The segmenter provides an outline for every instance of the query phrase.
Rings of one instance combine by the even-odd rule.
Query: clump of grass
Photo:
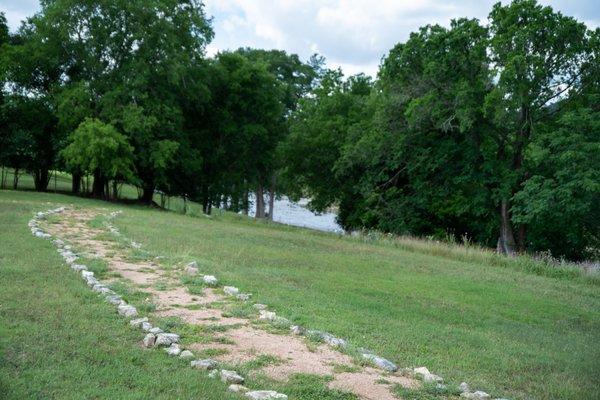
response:
[[[229,350],[220,348],[208,348],[200,351],[196,353],[197,357],[200,358],[212,358],[227,354],[229,353]]]
[[[224,325],[218,324],[209,324],[207,325],[199,325],[199,329],[204,332],[210,333],[221,332],[219,333],[230,331],[228,330],[237,329],[244,325],[242,324],[226,324],[228,325],[222,324]]]
[[[333,367],[334,373],[351,373],[358,372],[360,371],[360,367],[356,365],[338,364],[334,364]]]
[[[406,388],[400,385],[395,385],[393,389],[394,393],[403,399],[408,400],[435,400],[452,398],[460,396],[460,390],[456,387],[448,385],[439,385],[435,383],[425,383],[419,388],[414,389]]]
[[[121,295],[124,300],[128,303],[132,304],[141,312],[147,313],[152,312],[156,309],[156,305],[153,304],[150,300],[151,298],[149,294],[145,292],[139,290],[126,281],[121,280],[113,282],[108,285],[110,289]]]
[[[245,318],[249,318],[254,315],[256,315],[257,311],[251,304],[243,302],[239,303],[233,303],[227,306],[223,313],[223,317]]]
[[[89,219],[86,223],[86,225],[92,228],[97,229],[101,229],[105,227],[107,222],[107,220],[105,216],[101,214],[100,214],[93,217],[95,218]]]
[[[262,354],[257,357],[245,363],[241,367],[241,369],[249,371],[252,370],[258,370],[270,365],[280,365],[284,363],[284,360],[279,357],[273,355],[267,354]]]
[[[97,278],[102,279],[107,277],[108,269],[108,263],[104,259],[100,258],[90,258],[82,260],[82,261],[87,267],[89,271],[92,271]]]

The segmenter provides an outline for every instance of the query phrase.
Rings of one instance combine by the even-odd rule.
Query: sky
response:
[[[274,48],[297,54],[306,61],[314,52],[324,55],[330,68],[340,67],[348,75],[362,72],[375,76],[382,57],[397,43],[405,41],[410,33],[427,24],[437,23],[447,27],[453,18],[461,17],[478,18],[484,22],[493,4],[498,0],[463,0],[457,1],[439,0],[205,0],[206,12],[211,18],[216,37],[207,49],[209,56],[223,50],[234,50],[240,47]],[[573,16],[593,28],[600,26],[600,0],[541,0],[540,3],[549,5],[567,15]],[[23,19],[39,10],[38,0],[0,0],[0,11],[5,12],[10,28],[15,31]]]

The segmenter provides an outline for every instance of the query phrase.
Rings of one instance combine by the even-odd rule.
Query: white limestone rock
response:
[[[185,350],[181,352],[179,356],[180,358],[185,359],[193,358],[194,356],[194,355],[191,351],[187,350]]]
[[[168,355],[173,356],[178,356],[180,355],[182,351],[177,343],[172,343],[169,347],[165,349]]]
[[[200,360],[195,360],[191,361],[191,367],[204,370],[213,370],[217,368],[218,364],[215,360],[209,359],[204,359]]]
[[[467,399],[476,400],[485,400],[490,399],[490,395],[485,392],[481,391],[476,391],[474,392],[465,392],[461,393],[460,397]]]
[[[148,318],[147,317],[143,317],[143,318],[134,319],[129,322],[130,326],[137,328],[140,328],[144,322],[148,322]]]
[[[261,310],[260,309],[259,318],[261,320],[263,320],[274,321],[277,317],[276,313],[271,311]]]
[[[227,370],[221,370],[220,373],[220,377],[222,382],[226,383],[239,384],[243,384],[244,382],[244,378],[237,373],[238,372]]]
[[[130,318],[135,317],[138,315],[137,309],[133,306],[126,304],[122,304],[118,306],[118,313],[123,316]]]
[[[145,347],[153,347],[155,343],[156,337],[154,334],[150,333],[149,333],[144,337],[143,342]]]
[[[245,393],[245,397],[246,397],[252,400],[287,400],[289,396],[273,391],[253,391]]]
[[[192,261],[192,262],[186,265],[184,269],[185,273],[192,276],[198,274],[198,265],[196,261]]]
[[[216,277],[212,275],[204,275],[203,277],[203,281],[206,285],[211,286],[216,286],[218,285],[218,281]]]
[[[233,384],[229,386],[227,390],[230,392],[237,393],[244,393],[248,391],[249,389],[246,387],[242,385],[237,384]]]
[[[398,370],[398,368],[395,364],[388,360],[384,358],[369,353],[365,353],[362,355],[364,359],[371,362],[377,366],[378,367],[386,371],[390,372],[394,372]]]
[[[157,336],[155,345],[158,346],[169,346],[174,343],[177,343],[179,340],[179,335],[171,333],[158,333]]]
[[[239,289],[235,287],[229,286],[224,286],[223,289],[224,293],[230,296],[235,296],[239,294]]]

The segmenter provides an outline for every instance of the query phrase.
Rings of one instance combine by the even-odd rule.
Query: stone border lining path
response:
[[[150,323],[147,317],[139,318],[137,309],[132,305],[126,303],[119,295],[97,279],[92,271],[89,271],[86,265],[76,263],[79,258],[70,245],[58,237],[52,241],[71,269],[79,273],[93,291],[103,295],[107,301],[115,306],[119,315],[130,319],[129,323],[133,327],[141,329],[145,334],[142,343],[147,347],[164,347],[167,354],[190,360],[191,367],[208,371],[210,377],[219,378],[224,382],[229,383],[228,391],[242,393],[249,399],[287,399],[287,395],[269,390],[252,391],[243,386],[245,379],[234,370],[218,369],[219,363],[211,359],[191,360],[195,357],[191,350],[181,348],[179,334],[166,332]],[[358,352],[363,360],[390,374],[398,371],[398,367],[390,361],[377,355],[366,349],[353,347],[344,339],[338,338],[326,332],[308,329],[295,325],[285,318],[278,315],[263,304],[252,304],[259,312],[258,319],[279,326],[288,326],[292,335],[318,339],[334,349]],[[40,228],[39,222],[50,215],[63,213],[67,207],[60,207],[44,212],[38,212],[29,223],[33,236],[45,239],[52,239],[52,235]],[[432,383],[442,390],[446,388],[441,377],[431,373],[423,366],[406,372],[426,383]],[[468,399],[490,399],[489,395],[482,391],[471,391],[468,384],[464,382],[459,386],[461,397]],[[139,243],[123,238],[120,232],[111,222],[121,211],[109,213],[109,220],[106,227],[111,233],[124,239],[132,249],[139,249],[143,246]],[[238,288],[231,286],[222,286],[225,295],[243,302],[249,302],[251,294],[241,292]],[[184,267],[184,273],[191,276],[199,274],[198,264],[194,261]],[[202,275],[203,282],[211,288],[219,285],[218,279],[212,275]],[[353,378],[349,372],[349,379]]]

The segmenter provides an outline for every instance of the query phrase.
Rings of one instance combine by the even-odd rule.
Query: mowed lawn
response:
[[[9,394],[37,394],[26,397],[87,398],[95,396],[55,395],[71,383],[85,376],[87,390],[107,387],[107,397],[118,387],[132,388],[125,396],[158,398],[172,387],[169,383],[157,384],[148,377],[174,378],[166,370],[180,370],[178,365],[133,346],[137,336],[63,267],[50,243],[32,238],[25,224],[35,211],[52,207],[46,202],[115,208],[125,211],[115,222],[124,234],[141,243],[153,254],[169,256],[174,263],[196,259],[202,270],[254,294],[254,301],[267,303],[281,315],[310,328],[325,330],[372,350],[405,367],[425,366],[454,384],[465,381],[498,397],[517,399],[600,399],[600,287],[596,281],[577,278],[551,278],[509,268],[431,255],[424,251],[406,251],[390,243],[372,242],[255,221],[232,215],[196,218],[139,207],[119,206],[66,196],[0,191],[0,334],[1,342],[0,389]],[[209,384],[188,371],[177,375],[177,387],[194,384],[197,392]],[[126,371],[136,371],[137,380],[131,383]],[[47,386],[55,390],[54,396],[43,396]],[[26,386],[39,375],[33,388]],[[221,390],[216,398],[226,398]],[[175,394],[170,398],[189,398]]]
[[[117,316],[113,307],[87,288],[81,279],[67,267],[50,242],[34,238],[26,224],[36,211],[52,208],[48,201],[100,205],[96,202],[85,201],[65,196],[0,191],[0,399],[22,400],[29,399],[199,399],[216,400],[237,398],[226,393],[226,385],[190,368],[188,362],[166,356],[162,350],[144,350],[140,344],[140,332],[130,328],[125,320]]]

